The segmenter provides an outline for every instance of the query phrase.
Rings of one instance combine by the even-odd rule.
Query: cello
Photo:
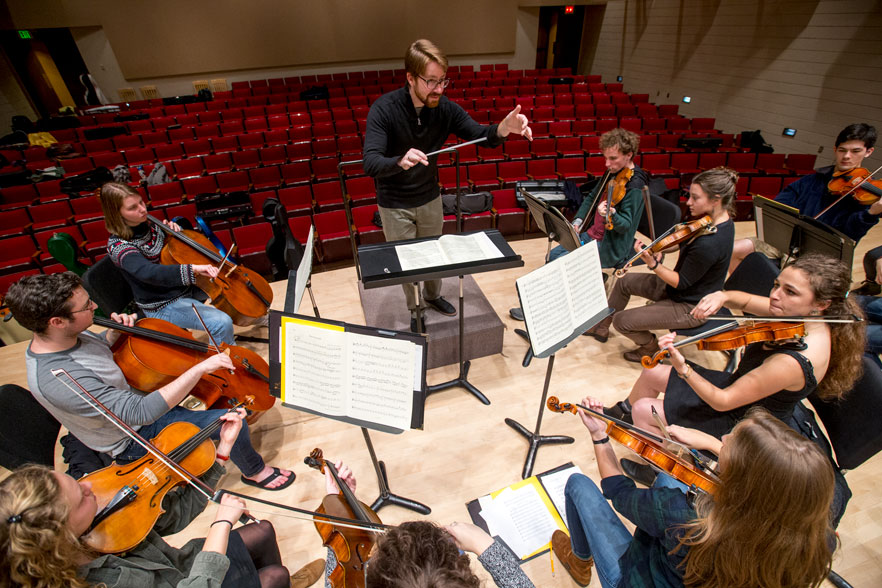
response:
[[[213,305],[228,314],[236,325],[249,326],[259,321],[268,311],[273,299],[273,292],[266,280],[259,274],[239,265],[231,263],[228,258],[219,256],[218,251],[205,236],[195,231],[184,230],[179,233],[149,214],[147,219],[172,238],[167,240],[160,254],[160,259],[163,264],[194,265],[218,265],[219,274],[214,278],[196,275],[196,286],[210,297]]]
[[[319,516],[315,520],[316,529],[322,538],[324,545],[333,551],[338,564],[327,578],[332,588],[364,588],[367,563],[374,545],[376,532],[366,528],[339,527]],[[381,524],[380,519],[370,507],[356,499],[350,488],[341,480],[333,464],[323,458],[321,449],[315,448],[304,461],[309,466],[322,472],[326,469],[331,473],[342,494],[330,494],[325,496],[317,512],[321,515],[326,513],[359,521],[368,526]]]
[[[100,402],[62,368],[51,372],[58,379],[64,374],[76,387],[62,380],[65,385],[147,450],[146,456],[127,464],[113,464],[84,476],[79,481],[89,481],[99,509],[82,539],[90,548],[102,553],[122,553],[138,545],[148,535],[163,512],[162,503],[164,496],[175,487],[189,483],[210,500],[219,500],[220,493],[197,478],[210,469],[216,458],[215,446],[209,437],[221,427],[223,421],[219,419],[202,429],[191,423],[179,422],[167,426],[151,441],[145,440]],[[231,411],[247,404],[251,400],[247,400],[232,407]]]
[[[131,386],[139,390],[152,391],[171,382],[191,367],[216,352],[213,346],[198,341],[186,330],[162,319],[150,318],[140,319],[133,328],[96,316],[93,320],[94,324],[124,332],[111,347],[115,360]],[[275,399],[269,392],[269,368],[267,362],[256,353],[246,348],[221,343],[217,351],[228,355],[236,368],[235,372],[220,370],[203,376],[191,391],[191,395],[199,399],[207,408],[227,408],[230,402],[246,393],[253,397],[252,409],[260,414],[274,405]]]
[[[546,407],[553,412],[567,412],[578,414],[577,407],[607,422],[607,434],[611,438],[637,454],[657,470],[667,474],[691,487],[713,495],[716,492],[720,483],[719,478],[709,470],[704,460],[698,453],[675,441],[662,439],[650,433],[582,405],[567,403],[560,403],[557,397],[552,396],[547,399]]]

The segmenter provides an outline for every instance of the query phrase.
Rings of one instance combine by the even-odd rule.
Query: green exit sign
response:
[[[30,39],[32,38],[30,32],[27,30],[19,30],[18,33],[20,38],[23,39]]]

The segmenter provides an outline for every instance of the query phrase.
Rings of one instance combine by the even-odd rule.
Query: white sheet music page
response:
[[[312,224],[308,234],[307,241],[304,245],[304,253],[299,266],[296,271],[295,294],[295,299],[294,312],[299,312],[299,308],[311,274],[314,237],[314,227]]]
[[[410,429],[413,405],[415,345],[409,341],[363,335],[355,333],[348,333],[349,352],[348,357],[350,380],[349,388],[350,408],[348,413],[350,417],[405,430]]]
[[[444,235],[437,239],[404,245],[397,245],[395,249],[402,271],[406,271],[496,258],[504,256],[485,232],[466,235]]]
[[[284,320],[283,352],[286,356],[282,362],[285,370],[281,401],[323,413],[345,417],[349,403],[349,371],[347,334],[339,327],[294,319]]]
[[[608,302],[602,276],[602,271],[596,243],[593,241],[564,256],[561,260],[563,264],[569,291],[570,298],[573,302],[573,328],[580,326],[594,316],[608,308]]]
[[[510,543],[508,538],[502,537],[516,551],[519,558],[523,558],[537,550],[548,543],[552,534],[558,527],[533,485],[526,485],[516,490],[508,489],[495,498],[494,502],[504,509],[511,517],[515,534]]]

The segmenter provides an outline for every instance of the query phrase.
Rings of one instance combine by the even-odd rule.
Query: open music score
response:
[[[546,357],[564,345],[610,313],[603,284],[601,268],[596,242],[590,241],[569,254],[549,263],[518,279],[516,285],[535,357]]]
[[[479,261],[503,257],[502,253],[484,231],[470,234],[458,235],[443,235],[437,239],[395,246],[395,248],[402,271],[407,271],[435,267],[441,265],[446,265]]]
[[[423,421],[426,365],[425,338],[417,335],[377,329],[273,311],[270,316],[270,371],[271,391],[290,407],[338,420],[387,432],[399,433],[410,428],[421,428]]]

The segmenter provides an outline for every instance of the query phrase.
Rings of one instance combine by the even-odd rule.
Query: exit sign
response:
[[[30,32],[27,30],[18,30],[19,37],[22,39],[30,39],[32,38]]]
[[[565,14],[573,14],[574,10],[574,6],[572,5],[566,5],[564,10]]]

